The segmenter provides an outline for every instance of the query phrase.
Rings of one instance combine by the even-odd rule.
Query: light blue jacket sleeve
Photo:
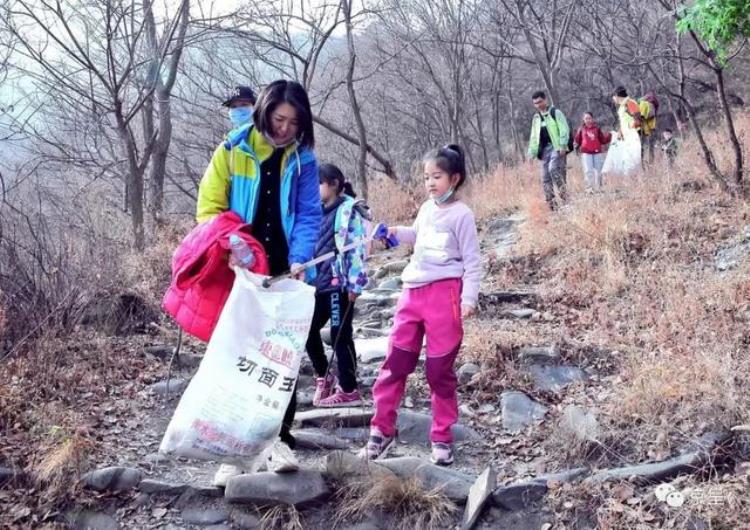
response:
[[[302,165],[301,174],[297,176],[297,186],[295,204],[295,218],[289,241],[289,265],[296,263],[303,263],[312,259],[316,242],[318,238],[322,214],[319,187],[318,161],[314,157]]]

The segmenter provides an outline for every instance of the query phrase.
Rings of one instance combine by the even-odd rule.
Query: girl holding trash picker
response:
[[[356,372],[356,355],[352,332],[353,309],[356,298],[360,295],[368,280],[365,258],[366,234],[361,213],[355,201],[356,194],[339,168],[331,164],[321,164],[319,171],[320,190],[323,217],[314,256],[318,257],[333,251],[335,256],[317,265],[310,275],[316,288],[315,310],[306,347],[317,376],[313,405],[320,407],[340,407],[361,405],[361,398],[357,387]],[[330,319],[331,339],[336,357],[338,372],[338,387],[334,376],[330,371],[320,334],[321,329]],[[343,250],[357,241],[361,242],[353,248]]]
[[[397,410],[404,394],[406,379],[415,369],[426,336],[426,375],[430,387],[433,419],[430,435],[433,462],[440,465],[450,465],[454,459],[451,429],[458,417],[457,382],[454,365],[463,337],[463,319],[472,316],[476,310],[481,272],[480,252],[474,215],[466,204],[459,200],[457,193],[467,178],[463,151],[458,145],[448,145],[428,153],[424,159],[424,182],[429,198],[421,207],[412,226],[396,226],[388,229],[389,235],[394,235],[402,242],[414,244],[414,251],[409,264],[402,274],[404,289],[397,306],[388,352],[373,389],[375,411],[370,428],[370,439],[360,455],[369,459],[377,459],[386,455],[396,439]]]

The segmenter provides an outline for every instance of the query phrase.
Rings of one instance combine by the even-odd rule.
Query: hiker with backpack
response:
[[[657,97],[653,91],[648,91],[643,97],[638,100],[639,109],[642,119],[641,135],[642,145],[642,157],[645,158],[645,151],[648,150],[648,162],[653,164],[655,147],[657,140],[656,129],[657,125],[656,121],[659,105]]]
[[[316,376],[316,385],[313,401],[314,406],[323,408],[357,406],[362,403],[356,380],[356,353],[352,325],[355,301],[368,282],[365,254],[367,234],[361,212],[355,200],[356,194],[340,169],[332,164],[322,164],[319,169],[320,192],[322,203],[322,221],[314,254],[316,258],[334,251],[336,255],[316,265],[312,274],[308,274],[316,288],[314,313],[306,344],[306,349],[314,368]],[[331,339],[337,362],[338,379],[331,371],[321,337],[321,329],[330,320]],[[358,240],[361,244],[349,250],[344,249]]]
[[[605,146],[610,143],[612,138],[611,133],[606,133],[595,123],[592,112],[585,112],[583,116],[583,120],[582,124],[575,133],[574,142],[574,148],[580,155],[585,179],[586,193],[601,190],[602,186],[602,169],[605,157],[604,150]]]
[[[537,91],[532,96],[532,102],[537,111],[533,116],[527,155],[528,160],[536,158],[542,162],[542,182],[545,198],[551,210],[558,209],[555,194],[555,187],[560,199],[564,204],[567,200],[566,173],[566,154],[572,150],[572,140],[568,124],[564,114],[558,109],[553,106],[548,106],[546,95],[543,91]]]
[[[615,89],[612,98],[617,108],[618,122],[618,127],[613,133],[612,144],[608,152],[601,172],[625,176],[629,175],[642,166],[642,150],[640,134],[643,120],[638,103],[628,96],[626,89],[620,86]]]

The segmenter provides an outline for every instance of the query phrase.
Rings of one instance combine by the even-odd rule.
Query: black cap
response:
[[[236,101],[241,100],[248,100],[254,105],[256,101],[256,97],[254,91],[250,87],[246,86],[236,86],[231,92],[227,100],[222,103],[223,106],[228,106]]]

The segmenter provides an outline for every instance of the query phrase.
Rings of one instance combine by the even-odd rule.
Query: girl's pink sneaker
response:
[[[323,408],[329,408],[342,407],[357,406],[362,404],[361,397],[357,389],[351,392],[347,393],[338,388],[336,392],[325,399],[321,399],[317,406]]]
[[[334,374],[329,373],[324,377],[320,377],[316,378],[316,386],[313,398],[313,406],[319,406],[321,400],[328,398],[333,392],[336,382],[336,378]]]

